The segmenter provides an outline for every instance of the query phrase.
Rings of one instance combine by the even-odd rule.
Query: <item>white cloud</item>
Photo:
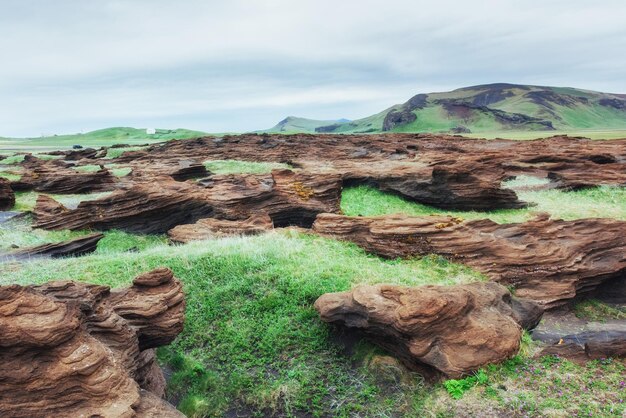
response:
[[[141,0],[129,1],[102,0],[97,2],[26,0],[18,2],[0,0],[0,98],[0,135],[32,135],[53,130],[68,131],[124,124],[140,125],[144,120],[166,128],[174,124],[208,130],[247,130],[267,127],[289,114],[325,118],[366,116],[418,93],[490,82],[511,82],[564,85],[626,93],[626,25],[622,25],[626,7],[624,1],[541,1],[489,0],[480,2],[387,0],[383,1],[278,0],[188,1]]]

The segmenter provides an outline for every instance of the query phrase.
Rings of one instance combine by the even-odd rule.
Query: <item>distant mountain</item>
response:
[[[272,128],[261,132],[360,133],[391,132],[430,132],[471,133],[510,131],[578,131],[588,129],[626,129],[626,95],[605,93],[564,87],[549,87],[498,83],[463,88],[441,93],[418,94],[403,104],[393,106],[372,116],[351,121],[340,120],[324,121],[293,117],[288,117]]]

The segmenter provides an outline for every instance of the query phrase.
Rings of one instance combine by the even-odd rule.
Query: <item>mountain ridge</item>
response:
[[[277,133],[301,132],[316,133],[368,133],[391,132],[473,133],[507,131],[574,131],[584,129],[626,129],[626,94],[606,93],[577,88],[528,85],[505,83],[493,83],[459,88],[448,92],[419,93],[403,103],[392,106],[374,115],[351,121],[336,120],[326,121],[290,116],[271,128],[260,132]]]

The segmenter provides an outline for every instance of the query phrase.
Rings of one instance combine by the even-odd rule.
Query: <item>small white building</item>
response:
[[[156,134],[156,129],[154,128],[147,128],[146,130],[146,134],[148,135],[152,135]]]

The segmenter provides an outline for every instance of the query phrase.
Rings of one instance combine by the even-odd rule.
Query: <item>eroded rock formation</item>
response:
[[[35,257],[50,257],[55,258],[69,256],[77,256],[87,254],[96,250],[98,242],[105,236],[99,233],[95,233],[65,241],[56,243],[50,243],[32,247],[24,248],[11,252],[4,256],[0,256],[1,261],[3,258],[20,260]]]
[[[598,141],[563,136],[531,141],[479,140],[452,136],[421,134],[322,135],[252,135],[208,137],[157,144],[140,151],[128,151],[113,162],[125,163],[137,169],[149,170],[149,165],[175,165],[182,159],[213,160],[231,159],[251,161],[286,162],[305,170],[339,173],[345,184],[368,183],[419,202],[445,208],[465,210],[483,210],[524,206],[513,191],[502,188],[501,181],[522,174],[551,179],[550,187],[569,189],[602,185],[626,185],[626,140]]]
[[[107,287],[68,281],[51,282],[40,286],[0,286],[0,415],[4,417],[28,417],[51,416],[78,417],[179,417],[183,416],[160,398],[163,394],[164,382],[163,376],[155,361],[154,348],[169,343],[182,331],[184,314],[184,299],[181,285],[169,269],[159,269],[136,277],[131,287],[112,291]]]
[[[259,214],[240,221],[233,221],[210,218],[201,219],[194,224],[180,225],[168,231],[168,236],[172,242],[183,243],[199,240],[232,235],[255,235],[273,229],[273,222],[269,215],[265,214]]]
[[[93,172],[82,172],[72,169],[70,165],[60,160],[42,160],[30,155],[26,155],[23,164],[23,173],[21,179],[11,183],[14,190],[18,191],[33,190],[41,192],[64,194],[110,191],[115,189],[116,178],[105,168],[101,166],[100,170]]]
[[[532,328],[540,321],[542,309],[530,301],[513,299],[505,287],[492,282],[452,286],[431,286],[409,287],[389,285],[359,286],[348,292],[324,294],[314,304],[323,321],[357,329],[365,334],[374,342],[397,356],[410,368],[430,377],[436,377],[441,374],[450,377],[460,377],[488,364],[502,361],[518,352],[523,327]]]
[[[0,177],[0,211],[10,210],[15,204],[15,195],[8,180]]]
[[[516,224],[499,224],[487,219],[471,221],[445,216],[412,217],[401,215],[377,217],[349,217],[331,214],[320,214],[313,226],[314,231],[322,235],[355,242],[366,250],[388,258],[420,256],[431,254],[439,254],[451,260],[469,265],[501,283],[514,286],[518,296],[536,301],[546,308],[551,308],[562,304],[585,292],[592,290],[604,282],[617,279],[626,274],[626,222],[609,219],[584,219],[572,221],[552,220],[545,214],[530,221]]]
[[[311,226],[317,214],[327,212],[338,212],[341,189],[341,178],[336,175],[308,175],[286,170],[275,170],[269,175],[238,175],[212,176],[201,184],[190,182],[178,182],[166,177],[135,184],[127,190],[119,191],[101,199],[81,202],[75,210],[69,210],[48,196],[40,196],[34,209],[35,226],[47,229],[69,229],[73,230],[89,228],[103,230],[115,228],[144,233],[163,233],[178,225],[187,224],[209,217],[225,220],[244,220],[255,214],[267,214],[276,226],[296,225],[301,226]]]
[[[557,355],[568,358],[579,363],[584,363],[589,360],[594,359],[626,357],[626,321],[618,319],[605,319],[601,321],[592,321],[578,317],[571,311],[547,312],[543,321],[532,334],[533,338],[548,345],[538,353],[538,356],[551,355]]]

